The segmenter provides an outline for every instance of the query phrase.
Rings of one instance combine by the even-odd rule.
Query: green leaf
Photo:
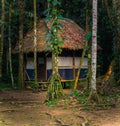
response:
[[[48,33],[47,35],[50,39],[53,35],[51,33]]]
[[[57,10],[55,9],[53,9],[52,12],[53,15],[56,15],[57,14]]]
[[[59,14],[58,17],[59,19],[63,19],[64,21],[64,17],[63,16]]]
[[[53,0],[52,5],[55,6],[58,4],[57,0]]]
[[[58,50],[58,46],[54,46],[54,49],[57,50]]]
[[[90,32],[86,35],[85,40],[85,41],[89,41],[92,37],[92,32]]]
[[[48,43],[52,42],[51,41],[51,39],[49,39],[45,42]]]
[[[48,12],[52,9],[49,7],[42,13],[46,15],[47,13],[48,15]]]
[[[53,16],[49,15],[45,18],[45,22],[48,23],[52,17]]]
[[[51,45],[48,45],[47,48],[50,49],[51,49]]]

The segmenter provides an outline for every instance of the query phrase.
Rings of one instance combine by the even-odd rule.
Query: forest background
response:
[[[112,0],[98,0],[98,27],[97,40],[98,44],[101,48],[101,50],[99,54],[98,55],[97,61],[100,67],[98,67],[97,72],[97,76],[106,74],[110,64],[114,61],[113,67],[114,75],[116,81],[115,84],[119,84],[120,68],[120,43],[119,39],[120,19],[119,21],[120,14],[119,16],[120,11],[119,6],[119,1],[117,0],[116,1]],[[20,13],[19,9],[20,5],[20,1],[10,0],[5,0],[4,9],[4,11],[2,10],[3,8],[2,4],[3,0],[2,0],[0,4],[0,16],[1,14],[0,27],[1,32],[0,39],[1,43],[0,48],[1,46],[1,51],[0,56],[2,60],[2,66],[0,69],[1,81],[5,83],[9,87],[12,83],[10,66],[9,65],[10,61],[9,60],[9,53],[10,45],[12,49],[15,47],[16,43],[19,39],[20,34],[19,33],[19,28],[20,24],[19,23]],[[92,3],[87,9],[87,3],[92,1],[80,0],[61,0],[61,7],[58,9],[61,11],[61,15],[66,18],[72,19],[74,21],[81,27],[85,30],[86,30],[86,17],[87,19],[86,11],[88,11],[90,15],[89,24],[91,27],[92,25]],[[34,22],[34,10],[33,1],[24,0],[24,4],[23,21],[23,36],[25,36],[29,29],[33,26]],[[46,0],[37,0],[37,20],[41,19],[46,17],[45,13],[44,13],[48,5]],[[16,55],[12,55],[12,60],[13,72],[13,76],[16,84],[17,84],[19,79],[18,70],[18,56]],[[3,52],[2,49],[2,42],[3,44]],[[10,39],[10,44],[9,42]]]

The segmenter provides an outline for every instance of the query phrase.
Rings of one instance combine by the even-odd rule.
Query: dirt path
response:
[[[86,119],[89,123],[89,126],[120,126],[120,105],[118,105],[115,107],[110,108],[103,110],[82,110],[81,107],[74,107],[70,108],[69,106],[57,106],[49,107],[44,104],[44,103],[46,92],[42,92],[35,94],[37,93],[33,93],[30,91],[13,91],[9,90],[11,91],[4,91],[0,92],[0,126],[80,126],[81,123],[82,125],[82,126],[86,126],[82,123],[86,121]]]

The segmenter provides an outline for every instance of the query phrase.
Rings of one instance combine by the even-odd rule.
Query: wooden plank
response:
[[[72,66],[57,66],[60,68],[65,68],[63,69],[68,68],[72,68],[70,69],[76,68],[77,70],[78,66],[74,66],[76,65]],[[87,68],[89,66],[85,65],[83,66],[81,67],[83,68]]]
[[[71,82],[75,80],[73,80],[61,80],[61,82]]]
[[[47,82],[41,82],[43,81],[37,83],[40,84],[49,84],[49,82],[45,81]]]

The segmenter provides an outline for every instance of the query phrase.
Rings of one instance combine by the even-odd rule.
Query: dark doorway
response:
[[[38,81],[42,82],[40,81],[46,81],[46,58],[44,57],[38,57],[38,67],[37,65],[38,72],[37,70],[38,77]]]

